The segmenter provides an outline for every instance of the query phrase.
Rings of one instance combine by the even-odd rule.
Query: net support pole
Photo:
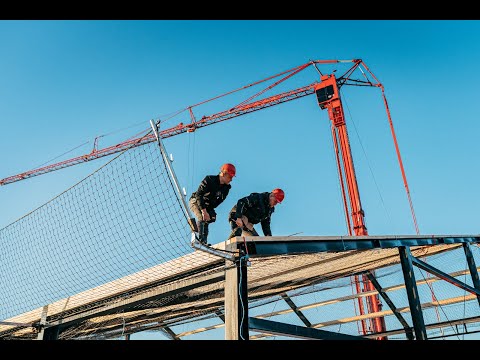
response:
[[[169,172],[175,188],[178,197],[181,203],[182,207],[187,219],[190,226],[193,232],[198,232],[195,219],[190,212],[184,196],[181,191],[178,180],[171,164],[171,163],[160,136],[159,135],[157,126],[152,119],[150,122],[151,126],[154,133],[163,158],[166,166]]]

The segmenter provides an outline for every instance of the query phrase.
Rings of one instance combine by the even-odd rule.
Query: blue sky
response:
[[[0,123],[0,179],[45,165],[52,159],[56,162],[91,152],[95,136],[100,136],[100,147],[114,145],[148,128],[150,119],[161,119],[179,110],[313,60],[361,58],[384,86],[402,157],[421,234],[478,234],[479,172],[477,139],[480,132],[478,97],[480,50],[480,21],[472,20],[91,20],[1,20],[0,25]],[[328,117],[318,106],[314,95],[203,128],[192,134],[183,134],[164,140],[164,144],[175,160],[173,165],[180,183],[191,193],[206,174],[217,174],[222,163],[233,162],[238,169],[229,198],[217,209],[218,221],[210,226],[210,243],[224,241],[229,232],[227,213],[239,197],[280,187],[286,192],[285,201],[277,207],[272,219],[272,235],[347,235]],[[343,95],[348,129],[366,223],[370,235],[416,234],[380,91],[376,88],[348,88]],[[108,160],[104,158],[0,187],[0,229],[11,223],[84,178]],[[226,110],[232,105],[225,98],[194,110],[197,118]],[[318,80],[316,72],[311,69],[300,79],[284,85],[291,90]],[[188,114],[168,121],[166,127],[189,121]]]

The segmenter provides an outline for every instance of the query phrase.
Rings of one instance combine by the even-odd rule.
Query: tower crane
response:
[[[158,136],[163,139],[178,135],[187,132],[193,132],[201,128],[280,104],[307,96],[315,94],[318,104],[322,110],[327,110],[331,124],[331,128],[342,194],[344,210],[348,228],[349,235],[367,236],[368,232],[365,223],[365,215],[361,202],[347,130],[343,107],[339,90],[344,85],[377,87],[381,89],[391,131],[416,231],[419,235],[417,223],[410,195],[407,181],[383,86],[360,58],[351,60],[312,60],[306,63],[276,75],[230,92],[221,96],[245,89],[276,77],[282,77],[262,91],[254,95],[237,105],[227,110],[196,119],[192,109],[206,101],[187,107],[191,119],[191,123],[180,123],[175,126],[159,131]],[[90,153],[11,176],[0,180],[2,186],[85,162],[91,161],[123,151],[127,149],[140,146],[157,141],[155,134],[149,133],[143,136],[131,139],[99,150],[96,145]],[[311,66],[315,67],[320,76],[320,80],[302,87],[257,100],[255,98],[302,71]],[[341,75],[336,77],[333,73],[324,75],[316,65],[351,63],[350,68]],[[381,303],[377,295],[371,295],[366,298],[367,313],[377,312],[381,311]],[[364,286],[363,291],[374,291],[373,285],[366,275],[362,275],[362,282],[359,276],[355,276],[356,291],[361,293],[360,282]],[[380,333],[386,331],[384,317],[377,317],[370,321],[370,330]],[[364,335],[368,333],[366,320],[362,320],[362,331]],[[365,312],[361,298],[359,298],[359,310],[362,316]],[[353,74],[358,68],[363,77],[354,79]],[[208,101],[219,98],[219,96]],[[387,339],[383,337],[378,339]]]

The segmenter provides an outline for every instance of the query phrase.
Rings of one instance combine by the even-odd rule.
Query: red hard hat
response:
[[[277,188],[272,191],[277,201],[280,203],[284,200],[285,194],[283,190],[279,188]]]
[[[234,165],[229,163],[227,163],[222,165],[220,171],[224,173],[228,173],[231,177],[234,177],[236,173],[236,169]]]

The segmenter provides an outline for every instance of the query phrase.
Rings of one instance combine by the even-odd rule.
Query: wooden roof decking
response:
[[[192,313],[197,310],[210,311],[223,308],[223,290],[225,259],[198,250],[181,257],[54,302],[48,305],[49,326],[87,319],[99,324],[106,320],[121,316],[128,322],[130,317],[132,323],[146,321],[157,317],[171,320]],[[396,241],[405,241],[405,237],[351,237],[239,237],[211,246],[215,249],[224,250],[236,242],[242,242],[254,251],[250,253],[251,265],[248,269],[248,280],[249,298],[263,298],[301,287],[344,277],[367,270],[373,270],[400,263]],[[0,338],[3,332],[11,335],[15,330],[18,334],[34,332],[27,324],[38,323],[41,319],[43,307],[13,317],[3,322],[25,324],[24,326],[0,325]],[[462,244],[454,242],[410,247],[413,257],[425,257],[458,248]],[[190,294],[190,299],[186,300],[168,302],[161,306],[148,306],[144,309],[139,305],[181,292]],[[379,240],[390,241],[390,247],[382,247],[348,250],[348,246],[361,246],[361,239],[367,239],[377,246]],[[279,254],[269,255],[261,252],[263,246],[280,246]],[[315,246],[312,252],[289,252],[287,248],[296,245],[303,251],[311,245]],[[120,309],[128,309],[128,316],[118,314]],[[335,244],[342,244],[342,248],[337,248]],[[208,291],[210,296],[201,296]],[[417,239],[422,237],[410,236]]]

